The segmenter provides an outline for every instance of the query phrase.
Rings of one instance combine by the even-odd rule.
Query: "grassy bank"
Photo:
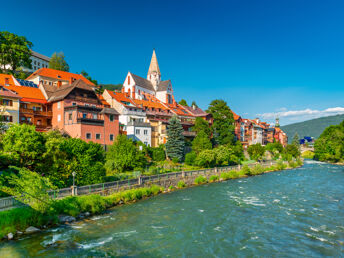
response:
[[[29,207],[19,208],[6,211],[0,212],[0,239],[2,239],[10,232],[15,235],[19,235],[18,231],[23,233],[30,225],[39,228],[43,228],[53,226],[59,224],[58,215],[67,215],[75,217],[87,212],[91,215],[99,214],[109,208],[119,205],[137,201],[164,192],[164,188],[153,184],[151,187],[145,187],[123,191],[106,196],[101,196],[96,194],[84,196],[79,196],[67,197],[61,200],[53,201],[47,213],[43,214]],[[170,186],[168,191],[171,191],[189,186],[204,184],[210,182],[214,182],[262,174],[268,172],[282,170],[288,168],[294,168],[302,165],[302,161],[290,161],[288,165],[282,162],[278,162],[275,166],[265,167],[258,165],[250,168],[246,165],[239,171],[234,170],[221,173],[221,175],[211,175],[207,178],[203,176],[197,177],[192,184],[189,185],[181,179],[176,186]]]

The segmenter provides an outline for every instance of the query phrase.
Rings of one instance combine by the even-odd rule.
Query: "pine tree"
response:
[[[182,161],[184,156],[184,151],[185,143],[184,139],[183,132],[184,131],[179,119],[175,114],[169,121],[169,125],[167,129],[168,139],[166,145],[166,151],[169,158],[173,160],[173,159],[177,159],[178,161]]]
[[[298,147],[299,149],[300,145],[300,139],[298,134],[297,131],[294,135],[292,142],[292,144]]]

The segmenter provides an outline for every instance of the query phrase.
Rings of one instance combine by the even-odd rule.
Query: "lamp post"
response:
[[[75,179],[76,173],[74,170],[72,173],[73,178],[73,182],[72,193],[73,196],[76,195],[75,186]]]

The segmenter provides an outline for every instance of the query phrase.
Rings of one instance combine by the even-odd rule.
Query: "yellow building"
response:
[[[9,123],[19,123],[19,102],[20,96],[13,92],[7,89],[0,85],[0,117],[2,122]]]

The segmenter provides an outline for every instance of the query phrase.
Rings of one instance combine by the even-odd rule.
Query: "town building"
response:
[[[48,101],[52,106],[53,113],[52,120],[52,127],[66,133],[72,137],[81,139],[90,142],[90,141],[101,144],[104,146],[111,145],[119,133],[119,129],[118,112],[114,109],[104,105],[102,101],[97,95],[92,85],[88,84],[83,79],[79,79],[70,84],[64,84],[60,86],[55,86],[44,84],[41,88]]]
[[[32,68],[28,68],[24,67],[23,70],[23,71],[32,73],[33,72],[41,68],[48,68],[50,60],[50,58],[46,56],[32,50],[31,51],[31,55],[30,60],[31,58],[31,64]]]

